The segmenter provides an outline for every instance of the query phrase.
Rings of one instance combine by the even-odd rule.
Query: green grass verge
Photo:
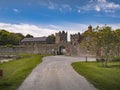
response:
[[[80,74],[83,76],[97,88],[100,90],[120,90],[120,62],[111,62],[110,61],[109,66],[108,68],[102,67],[100,63],[96,62],[87,62],[89,63],[81,62],[74,62],[76,63],[72,63],[73,68]]]
[[[18,59],[19,60],[15,60],[2,64],[0,64],[0,69],[4,70],[3,71],[3,77],[0,77],[0,90],[17,90],[17,89],[21,84],[23,81],[30,73],[35,66],[41,62],[42,62],[42,57],[44,56],[40,55],[22,55],[22,58]]]

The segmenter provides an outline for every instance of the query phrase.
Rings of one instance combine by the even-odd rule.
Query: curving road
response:
[[[97,90],[94,86],[89,83],[84,77],[80,75],[76,72],[74,70],[71,65],[72,62],[81,61],[85,60],[85,58],[75,57],[58,56],[50,56],[43,58],[43,62],[36,67],[32,72],[26,79],[19,88],[18,90]],[[87,60],[96,60],[94,59],[90,58]]]

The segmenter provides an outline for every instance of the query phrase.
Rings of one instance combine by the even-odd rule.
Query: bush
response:
[[[114,61],[120,61],[120,56],[116,56],[118,57],[115,57],[111,60]]]

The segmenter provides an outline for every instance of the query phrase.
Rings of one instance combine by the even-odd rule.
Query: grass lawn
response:
[[[39,64],[42,60],[41,58],[44,56],[41,55],[23,55],[21,59],[15,60],[2,64],[0,64],[0,69],[3,69],[3,77],[0,77],[0,90],[17,90],[17,89],[21,84],[23,81],[30,73],[35,66]]]
[[[111,62],[109,63],[109,67],[107,68],[102,67],[101,63],[95,62],[87,62],[89,63],[81,62],[76,62],[72,64],[73,68],[80,74],[83,76],[96,87],[100,90],[120,90],[120,62]]]

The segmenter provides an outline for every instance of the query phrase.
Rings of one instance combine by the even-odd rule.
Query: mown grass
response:
[[[102,65],[100,63],[96,62],[87,62],[89,63],[81,62],[76,62],[72,64],[73,68],[80,74],[83,76],[97,88],[100,90],[120,90],[120,62],[111,62],[109,63],[109,67],[105,68],[106,67],[102,67]]]
[[[17,90],[17,89],[21,84],[23,81],[30,73],[35,66],[41,62],[42,62],[42,57],[44,56],[40,55],[31,55],[25,54],[27,55],[22,55],[20,59],[11,61],[3,64],[0,64],[0,69],[4,70],[3,71],[3,77],[0,77],[0,90]]]

